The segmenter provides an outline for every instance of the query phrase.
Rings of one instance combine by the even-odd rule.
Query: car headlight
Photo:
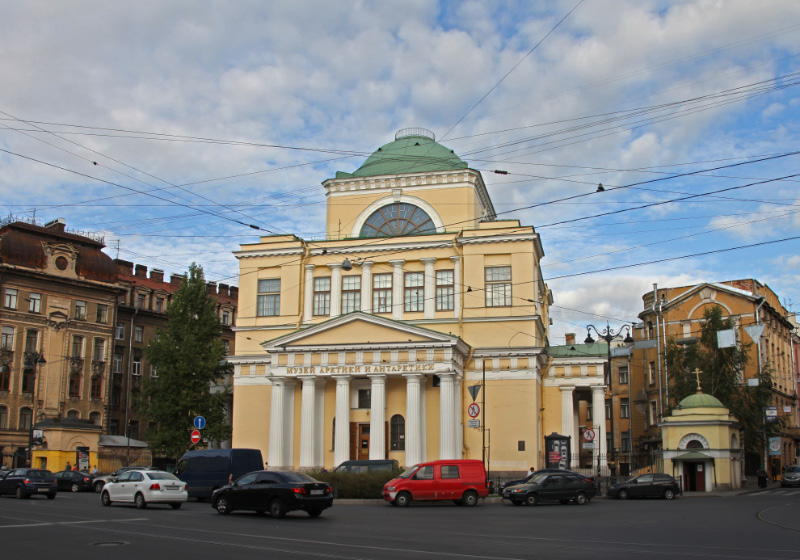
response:
[[[397,489],[393,486],[390,486],[386,487],[386,489],[387,491],[392,492],[396,490]]]
[[[519,493],[523,491],[522,489],[514,489],[510,491],[514,493]]]

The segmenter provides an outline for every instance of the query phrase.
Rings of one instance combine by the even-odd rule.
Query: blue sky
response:
[[[642,309],[641,296],[655,284],[670,286],[751,277],[769,285],[795,311],[799,305],[800,241],[778,241],[800,235],[800,176],[800,161],[799,148],[800,4],[792,0],[749,2],[601,0],[529,2],[224,2],[75,2],[66,3],[6,1],[0,4],[0,44],[5,55],[0,71],[0,211],[43,221],[65,216],[69,228],[104,232],[111,254],[166,271],[182,273],[193,260],[203,265],[209,279],[235,284],[237,244],[257,239],[247,225],[319,239],[324,231],[324,181],[338,170],[351,171],[402,127],[425,126],[484,176],[497,211],[536,227],[544,246],[543,270],[555,297],[551,343],[563,343],[564,332],[582,333],[586,324],[631,322]],[[762,245],[690,258],[676,257],[757,244]]]

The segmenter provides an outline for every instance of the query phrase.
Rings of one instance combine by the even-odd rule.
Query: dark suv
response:
[[[660,473],[647,473],[631,478],[625,482],[611,486],[608,491],[608,496],[623,499],[638,497],[661,497],[670,500],[680,493],[680,487],[676,479],[669,475]]]
[[[48,499],[54,499],[58,493],[57,484],[55,476],[51,471],[43,469],[19,468],[9,472],[4,478],[0,479],[0,495],[7,494],[15,495],[18,498],[27,498],[35,494],[46,495]]]
[[[503,490],[502,497],[510,500],[513,505],[520,505],[524,503],[528,505],[535,505],[544,501],[555,501],[565,504],[572,502],[581,505],[585,504],[596,495],[595,485],[591,480],[576,473],[567,472],[563,473],[543,473],[537,474],[530,478],[527,483],[508,487]]]

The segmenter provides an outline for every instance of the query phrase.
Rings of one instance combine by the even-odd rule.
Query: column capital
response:
[[[590,387],[592,391],[592,392],[599,393],[605,393],[608,386],[604,385],[600,385],[598,386],[592,386]]]
[[[421,258],[420,261],[421,262],[425,264],[434,264],[438,259],[434,257],[429,257],[425,258]]]
[[[393,265],[395,268],[400,267],[405,263],[405,259],[396,259],[392,260],[389,260],[389,263]]]
[[[381,380],[385,381],[387,377],[387,375],[382,373],[377,373],[375,374],[367,374],[367,377],[375,381]]]
[[[308,271],[313,271],[316,267],[316,265],[312,264],[307,264],[303,267]]]
[[[295,379],[299,379],[303,382],[303,386],[309,383],[314,382],[317,380],[318,376],[314,375],[301,375],[295,378]]]
[[[436,375],[442,380],[452,380],[456,378],[456,373],[453,371],[449,371],[445,372],[437,372]]]
[[[563,392],[575,392],[573,391],[577,388],[574,386],[559,386],[559,389]]]
[[[286,379],[285,377],[270,377],[269,379],[270,383],[275,385],[285,383]]]
[[[452,261],[456,262],[460,262],[461,258],[459,255],[455,255],[457,256],[451,256],[449,257]]]
[[[342,263],[328,263],[326,266],[333,270],[341,269],[342,265]]]
[[[372,261],[365,261],[361,263],[362,270],[363,269],[364,269],[368,270],[372,268],[374,264],[374,262]]]

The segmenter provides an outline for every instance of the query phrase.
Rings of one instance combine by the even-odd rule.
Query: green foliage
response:
[[[170,457],[176,458],[189,448],[193,418],[200,414],[208,421],[202,437],[220,441],[230,437],[230,427],[225,422],[225,407],[230,395],[230,386],[210,390],[230,371],[230,365],[224,362],[225,355],[216,303],[207,293],[202,267],[192,264],[185,280],[174,295],[167,311],[168,321],[165,331],[158,330],[156,338],[150,341],[144,352],[151,364],[157,368],[158,376],[145,381],[139,400],[139,405],[156,425],[156,429],[147,432],[152,448]]]
[[[330,472],[314,471],[307,474],[320,481],[329,483],[333,489],[335,498],[346,499],[382,499],[383,486],[390,480],[402,474],[403,470],[399,469],[390,471],[358,473]]]
[[[763,449],[765,437],[778,434],[785,423],[781,419],[775,422],[765,422],[763,409],[770,404],[772,383],[771,368],[767,366],[762,368],[758,387],[749,387],[741,375],[749,361],[749,352],[753,347],[753,343],[742,343],[737,347],[719,349],[717,345],[717,331],[733,328],[730,319],[722,319],[722,307],[715,306],[705,310],[703,323],[699,342],[684,347],[680,346],[671,338],[667,343],[665,358],[672,382],[671,396],[676,404],[697,391],[696,369],[700,370],[699,378],[703,392],[718,398],[741,423],[744,437],[743,445],[748,451],[758,453]]]

